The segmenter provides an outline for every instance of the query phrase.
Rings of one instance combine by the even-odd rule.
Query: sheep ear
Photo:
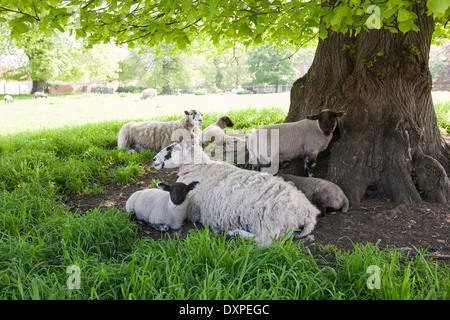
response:
[[[157,183],[158,190],[159,189],[166,191],[170,191],[170,185],[167,184],[162,182],[161,182]]]
[[[319,119],[318,115],[308,115],[306,118],[310,120],[318,120]]]
[[[285,169],[291,165],[291,162],[289,161],[283,161],[280,165],[280,169]]]
[[[199,183],[198,181],[195,181],[191,182],[188,186],[188,190],[190,191],[196,188]]]
[[[189,111],[185,111],[187,110],[184,111],[185,115],[189,115]]]

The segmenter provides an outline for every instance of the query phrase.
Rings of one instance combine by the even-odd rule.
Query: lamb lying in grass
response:
[[[185,117],[179,120],[166,122],[157,121],[141,122],[135,122],[133,121],[123,125],[118,134],[118,147],[123,149],[130,148],[139,151],[142,149],[146,149],[158,152],[160,149],[169,145],[175,141],[179,141],[180,135],[184,139],[193,141],[197,136],[194,130],[195,126],[201,127],[203,123],[203,120],[201,112],[197,110],[191,110],[189,111],[185,111]]]
[[[302,229],[301,232],[295,232],[294,237],[306,237],[314,228],[319,210],[310,203],[303,193],[289,183],[278,177],[263,173],[241,169],[222,161],[214,161],[210,159],[199,145],[187,145],[179,143],[174,143],[161,151],[154,157],[153,162],[155,169],[179,167],[177,182],[199,181],[201,185],[192,192],[188,206],[188,220],[206,225],[214,232],[221,232],[225,231],[230,234],[239,234],[245,236],[256,237],[256,241],[263,245],[269,245],[273,240],[278,241],[295,230]]]
[[[305,194],[306,198],[320,210],[321,210],[321,216],[328,212],[340,211],[344,213],[348,211],[349,207],[349,201],[339,186],[329,181],[323,179],[308,177],[302,177],[283,173],[281,170],[276,174],[281,177],[286,181],[290,181],[301,191]],[[285,169],[291,162],[286,161],[281,164],[281,169]]]
[[[187,208],[189,200],[187,198],[189,192],[197,186],[198,182],[194,181],[187,185],[183,183],[176,183],[171,186],[159,181],[157,185],[159,189],[148,189],[135,192],[131,196],[127,201],[126,206],[127,212],[134,212],[138,220],[144,221],[159,231],[167,231],[170,229],[180,229],[187,215]]]

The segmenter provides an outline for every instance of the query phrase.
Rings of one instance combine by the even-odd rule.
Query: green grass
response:
[[[147,168],[143,165],[154,157],[152,152],[130,153],[116,148],[117,133],[124,121],[107,122],[25,132],[0,136],[0,271],[0,299],[450,299],[450,268],[424,257],[424,252],[408,257],[402,251],[394,249],[381,250],[374,244],[356,245],[353,252],[343,252],[334,247],[316,248],[314,256],[299,243],[287,239],[263,249],[251,242],[239,239],[226,240],[223,234],[212,234],[206,229],[191,232],[185,239],[167,238],[158,241],[141,237],[138,225],[130,221],[124,209],[105,208],[92,210],[81,214],[72,212],[64,204],[64,198],[79,193],[101,194],[104,184],[113,183],[122,184],[135,181]],[[264,124],[283,121],[286,110],[281,108],[230,111],[230,116],[236,119],[236,127],[244,130]],[[66,283],[71,275],[66,269],[73,264],[80,269],[81,289],[69,290]],[[380,289],[370,290],[366,284],[371,274],[366,272],[370,264],[380,267]],[[214,122],[218,113],[205,114],[205,125]],[[172,119],[168,116],[162,120]]]
[[[440,102],[435,104],[435,109],[437,116],[438,123],[441,130],[444,133],[450,134],[450,101],[446,101],[448,102]]]

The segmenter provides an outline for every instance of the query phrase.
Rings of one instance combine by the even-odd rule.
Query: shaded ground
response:
[[[411,251],[414,247],[427,248],[431,256],[444,259],[450,259],[450,209],[449,205],[424,202],[420,205],[402,206],[397,206],[388,199],[377,196],[363,198],[361,207],[357,209],[351,208],[346,214],[338,213],[330,214],[320,218],[313,232],[314,242],[322,245],[333,244],[344,250],[352,249],[354,243],[379,243],[379,247],[396,247]],[[105,186],[106,192],[98,197],[87,194],[76,195],[66,200],[66,205],[74,211],[85,211],[100,207],[109,207],[124,208],[127,200],[133,192],[144,189],[152,184],[152,179],[173,183],[177,178],[177,170],[170,169],[154,170],[150,162],[146,164],[153,170],[144,174],[139,181],[123,186],[119,186],[115,183]],[[165,235],[147,226],[142,226],[143,236],[151,237],[155,239],[164,238]],[[169,231],[170,235],[177,233],[182,237],[197,227],[191,223],[185,222],[182,228],[176,231]],[[450,135],[445,135],[446,140],[450,144]]]

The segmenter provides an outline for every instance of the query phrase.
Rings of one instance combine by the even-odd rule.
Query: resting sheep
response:
[[[4,98],[5,103],[10,103],[14,102],[14,100],[11,95],[5,95]]]
[[[329,181],[323,179],[308,177],[303,177],[287,174],[286,174],[280,170],[277,174],[286,181],[292,182],[296,188],[303,192],[308,200],[317,207],[321,211],[321,215],[323,215],[327,212],[337,211],[341,210],[345,214],[349,208],[349,201],[339,186]],[[282,169],[286,168],[289,162],[284,162],[280,165]]]
[[[223,140],[225,135],[224,130],[224,129],[228,127],[232,127],[234,124],[230,117],[228,115],[224,115],[224,116],[219,117],[217,121],[214,123],[208,126],[202,133],[202,143],[203,145],[207,145],[215,140],[218,144],[223,142]]]
[[[222,161],[214,161],[209,158],[198,145],[191,146],[180,143],[174,143],[161,151],[154,157],[153,162],[155,169],[179,167],[177,182],[199,181],[201,185],[192,192],[188,206],[188,220],[206,225],[214,232],[226,231],[230,235],[239,234],[245,236],[256,237],[256,241],[263,245],[268,245],[273,240],[278,241],[295,230],[302,229],[301,232],[294,232],[295,237],[306,237],[314,228],[319,210],[310,203],[303,193],[289,183],[278,177],[263,173],[241,169]]]
[[[142,149],[146,149],[154,151],[158,151],[162,148],[167,146],[175,141],[179,141],[180,136],[187,140],[191,140],[195,138],[196,134],[194,131],[195,126],[201,127],[203,122],[202,115],[199,110],[190,110],[189,112],[185,110],[185,117],[179,120],[166,122],[155,121],[143,122],[135,122],[133,121],[123,125],[118,134],[118,148],[124,149],[129,148],[139,151]]]
[[[35,92],[34,95],[36,100],[37,97],[48,98],[48,96],[42,92]]]
[[[151,98],[155,98],[157,97],[157,93],[156,89],[150,88],[143,90],[141,95],[140,98],[141,100],[145,99],[149,97]]]
[[[249,159],[247,168],[253,169],[258,168],[260,162],[266,164],[271,163],[270,169],[272,174],[275,174],[278,169],[278,163],[295,157],[301,155],[305,156],[305,175],[313,177],[313,169],[318,153],[326,149],[333,136],[333,132],[337,125],[337,118],[343,116],[346,112],[336,112],[326,109],[315,115],[310,115],[305,119],[296,122],[276,124],[263,126],[252,133],[249,137],[247,144],[249,155]],[[267,132],[267,140],[264,139]]]
[[[198,182],[194,181],[187,185],[183,183],[175,183],[171,186],[161,182],[157,183],[158,189],[149,189],[138,191],[132,194],[126,203],[126,208],[127,212],[134,212],[138,220],[144,221],[159,231],[168,231],[168,229],[180,229],[187,215],[187,207],[189,200],[187,197],[189,192],[197,186]]]

